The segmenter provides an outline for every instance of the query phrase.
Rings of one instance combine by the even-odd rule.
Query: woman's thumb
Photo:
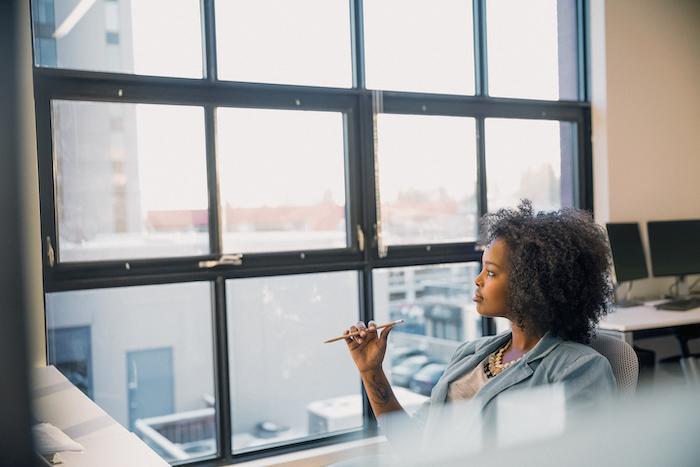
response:
[[[386,342],[389,334],[393,328],[393,326],[387,326],[387,327],[383,329],[380,337],[382,340]]]

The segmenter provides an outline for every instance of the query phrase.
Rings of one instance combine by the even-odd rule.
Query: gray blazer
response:
[[[616,392],[616,382],[609,361],[589,346],[571,341],[566,341],[547,333],[534,348],[529,351],[521,360],[497,376],[480,390],[471,401],[486,423],[495,420],[495,399],[499,394],[555,383],[563,383],[566,407],[574,404],[584,406],[601,398],[610,396]],[[433,389],[430,398],[412,418],[412,423],[428,432],[434,431],[435,423],[440,423],[440,413],[446,401],[449,384],[472,370],[489,355],[504,345],[511,337],[511,332],[507,331],[498,335],[485,337],[461,344],[456,350],[443,375]]]

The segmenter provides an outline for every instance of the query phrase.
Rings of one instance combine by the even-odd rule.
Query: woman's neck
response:
[[[538,343],[542,336],[538,333],[527,331],[513,323],[512,326],[512,343],[509,350],[522,354],[524,354],[530,350]]]

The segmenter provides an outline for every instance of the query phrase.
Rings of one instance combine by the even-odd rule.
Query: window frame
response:
[[[199,79],[147,76],[41,67],[34,60],[39,41],[33,38],[32,52],[36,118],[44,294],[61,291],[200,281],[211,282],[213,307],[214,377],[216,397],[218,456],[192,461],[192,465],[220,465],[261,458],[373,435],[377,433],[376,423],[363,388],[364,428],[238,454],[232,452],[232,423],[227,334],[226,279],[352,270],[359,273],[359,319],[367,321],[374,316],[372,271],[379,268],[480,261],[481,251],[475,242],[389,246],[387,256],[378,252],[372,93],[365,85],[365,73],[362,0],[349,0],[353,88],[340,88],[219,81],[217,77],[214,0],[201,0],[204,78]],[[184,257],[61,263],[51,264],[50,257],[61,258],[57,235],[55,167],[52,137],[51,101],[55,99],[103,102],[188,105],[204,107],[208,199],[210,255]],[[346,216],[347,248],[245,254],[242,265],[200,269],[197,262],[218,259],[222,252],[215,132],[217,107],[242,107],[267,109],[335,111],[344,113],[345,135]],[[587,30],[588,0],[575,0],[577,19],[578,102],[488,97],[485,0],[472,0],[473,4],[475,95],[470,96],[391,91],[383,91],[383,113],[392,114],[433,115],[471,117],[476,119],[477,147],[478,215],[487,213],[484,125],[485,118],[518,118],[568,121],[576,124],[573,199],[576,207],[593,211],[592,180],[591,110],[587,89]],[[481,318],[484,335],[495,333],[495,324],[492,319]],[[37,11],[32,2],[32,30]],[[362,249],[358,225],[363,233],[365,245]]]

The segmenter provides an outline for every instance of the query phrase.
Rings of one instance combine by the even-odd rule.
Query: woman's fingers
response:
[[[355,326],[355,328],[361,333],[357,336],[354,336],[354,339],[359,343],[357,344],[362,344],[366,339],[368,333],[367,328],[364,322],[359,320]]]
[[[348,347],[351,351],[356,349],[359,345],[354,339],[354,337],[350,336],[349,336],[344,339]],[[352,330],[348,329],[344,331],[343,335],[347,336],[351,331]]]
[[[366,341],[370,341],[377,338],[378,337],[377,330],[377,326],[375,321],[372,320],[368,322],[367,334]]]

